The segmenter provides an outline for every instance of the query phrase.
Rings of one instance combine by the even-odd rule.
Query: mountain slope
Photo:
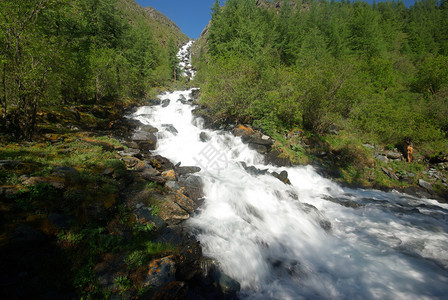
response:
[[[179,45],[188,41],[188,37],[184,34],[176,24],[163,14],[151,7],[143,8],[137,3],[133,0],[120,0],[119,7],[125,12],[131,23],[135,23],[139,18],[142,18],[146,24],[150,26],[153,35],[156,40],[162,45],[166,46],[169,40],[173,39],[177,45]]]

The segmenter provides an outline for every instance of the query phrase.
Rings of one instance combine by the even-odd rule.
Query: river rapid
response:
[[[200,176],[204,184],[205,201],[186,224],[200,242],[204,255],[217,261],[222,271],[241,284],[240,298],[247,299],[447,299],[448,295],[448,205],[429,199],[420,199],[396,192],[345,188],[321,176],[310,165],[282,168],[264,164],[264,158],[228,131],[203,129],[203,120],[193,116],[193,89],[160,94],[163,105],[141,107],[131,117],[159,128],[156,154],[163,155],[176,164],[201,167]],[[191,41],[178,52],[185,75],[195,75],[188,60]],[[287,170],[291,184],[285,184],[268,173]],[[266,174],[250,175],[241,162],[261,170],[267,170]]]

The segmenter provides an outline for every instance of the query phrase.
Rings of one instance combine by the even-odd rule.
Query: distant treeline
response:
[[[11,128],[16,131],[16,135],[28,138],[32,137],[36,124],[36,114],[42,105],[103,103],[103,101],[145,96],[152,87],[163,85],[173,76],[176,64],[177,40],[167,40],[163,46],[154,39],[149,25],[142,13],[138,14],[132,9],[125,9],[137,5],[126,0],[1,0],[0,5],[0,94],[2,121],[0,125]]]
[[[446,135],[448,131],[448,1],[437,2],[432,0],[419,1],[409,8],[401,1],[378,2],[371,5],[364,2],[337,1],[285,0],[276,2],[256,0],[227,0],[222,8],[216,0],[212,10],[212,21],[208,36],[198,59],[199,73],[197,78],[203,89],[203,100],[217,118],[232,118],[239,121],[252,123],[269,131],[279,131],[299,127],[321,135],[327,133],[331,127],[348,130],[372,142],[395,145],[404,139],[409,139],[434,151],[446,148]]]

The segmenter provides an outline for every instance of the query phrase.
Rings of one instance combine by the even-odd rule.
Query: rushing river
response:
[[[195,233],[203,248],[204,255],[215,259],[226,274],[241,283],[240,298],[255,299],[448,299],[448,205],[431,200],[414,198],[397,192],[388,193],[374,190],[353,189],[345,188],[321,176],[310,166],[280,168],[263,164],[263,157],[229,132],[203,129],[201,120],[194,117],[191,112],[194,107],[189,102],[192,90],[161,94],[160,99],[170,99],[168,105],[142,107],[132,116],[142,122],[159,128],[157,153],[169,158],[173,163],[181,162],[185,166],[200,166],[203,170],[198,174],[204,182],[205,201],[194,216],[187,222],[187,226]],[[271,175],[251,175],[243,167],[242,162],[269,172],[287,170],[292,185],[287,185]],[[179,57],[187,57],[189,44],[179,52]],[[201,131],[210,139],[206,143],[200,140]],[[178,132],[172,131],[172,125]]]

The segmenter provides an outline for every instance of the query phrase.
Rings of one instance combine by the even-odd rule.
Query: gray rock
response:
[[[272,172],[272,176],[276,177],[278,179],[284,183],[286,184],[290,184],[290,182],[288,178],[288,174],[287,171],[283,170],[279,175],[277,172]]]
[[[370,144],[364,144],[362,145],[366,148],[375,149],[375,146],[374,146]]]
[[[192,166],[186,166],[182,167],[177,167],[175,170],[175,171],[179,176],[182,175],[194,173],[200,172],[201,170],[201,168],[200,167]]]
[[[140,150],[143,151],[155,150],[156,148],[157,142],[157,138],[154,134],[146,132],[138,131],[133,134],[133,135],[131,139],[136,142]]]
[[[181,189],[181,187],[176,181],[168,180],[165,184],[165,186],[169,188],[174,191],[177,191]]]
[[[266,154],[268,152],[268,148],[266,146],[258,144],[249,143],[249,148],[254,150],[261,154]]]
[[[148,102],[149,105],[159,105],[161,104],[161,100],[159,99],[149,99]]]
[[[376,159],[385,163],[388,163],[389,161],[389,160],[385,155],[379,154],[375,156]]]
[[[226,294],[235,294],[240,291],[241,287],[239,282],[233,279],[227,275],[223,273],[221,273],[218,281],[219,285],[220,286],[223,293]]]
[[[203,132],[201,132],[199,138],[200,136],[200,140],[203,142],[207,142],[211,139],[209,135],[207,133]]]
[[[188,196],[194,201],[198,200],[200,198],[204,197],[203,188],[203,184],[202,180],[199,176],[191,175],[181,175],[179,178],[179,184],[185,188],[185,191],[187,195]]]
[[[419,186],[425,189],[430,192],[432,191],[432,185],[428,182],[422,179],[419,179],[418,182]]]
[[[144,283],[144,286],[159,287],[169,283],[175,280],[175,276],[176,270],[174,258],[171,256],[166,257],[159,259],[153,260],[149,265],[148,275]]]
[[[381,168],[384,173],[390,178],[393,179],[398,180],[398,177],[391,171],[383,167]]]
[[[162,107],[164,107],[164,108],[168,106],[170,103],[170,99],[165,99],[160,103],[162,103]]]
[[[386,154],[387,158],[395,160],[401,160],[402,158],[402,154],[400,152],[392,151],[387,151]]]
[[[152,133],[157,133],[159,130],[157,128],[150,125],[143,125],[139,127],[139,130],[142,131]]]
[[[171,124],[162,124],[162,128],[163,126],[167,131],[172,133],[172,134],[176,135],[178,134],[178,130]]]

